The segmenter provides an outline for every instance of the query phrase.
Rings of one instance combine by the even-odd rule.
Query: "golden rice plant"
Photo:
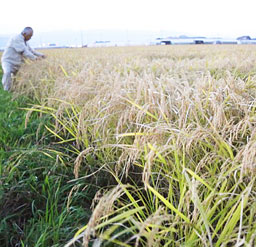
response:
[[[89,242],[97,246],[252,246],[256,235],[255,218],[256,203],[255,198],[256,138],[255,134],[256,114],[256,46],[155,46],[154,47],[98,48],[48,51],[48,59],[32,64],[27,64],[21,69],[14,89],[15,93],[29,95],[37,101],[28,111],[51,115],[53,120],[52,126],[45,126],[56,140],[56,150],[62,150],[64,163],[68,163],[74,170],[75,179],[85,179],[100,172],[107,174],[116,182],[116,187],[100,199],[89,221],[66,246],[70,246],[80,242],[82,246],[88,246]],[[66,155],[70,155],[68,161],[64,160]]]

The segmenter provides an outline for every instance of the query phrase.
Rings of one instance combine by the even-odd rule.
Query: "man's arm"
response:
[[[45,55],[41,53],[36,51],[32,48],[31,48],[29,44],[27,42],[27,46],[30,52],[36,56],[40,57],[45,58]]]
[[[37,55],[36,57],[32,52],[31,53],[27,47],[26,47],[23,53],[21,54],[24,56],[32,60],[36,60],[37,59]]]

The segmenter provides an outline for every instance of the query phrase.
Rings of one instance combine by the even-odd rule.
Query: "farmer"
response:
[[[30,27],[26,27],[22,32],[22,33],[11,38],[8,42],[1,59],[3,71],[3,75],[2,82],[4,90],[8,91],[11,89],[12,85],[12,75],[15,75],[18,71],[21,65],[24,61],[24,58],[28,58],[32,60],[36,60],[40,58],[45,58],[45,55],[38,52],[37,52],[31,48],[27,42],[28,41],[30,40],[33,34],[33,29]]]

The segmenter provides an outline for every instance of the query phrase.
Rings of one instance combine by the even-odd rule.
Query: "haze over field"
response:
[[[37,33],[35,29],[34,35],[30,42],[33,47],[39,47],[46,46],[53,43],[59,46],[65,46],[63,45],[72,46],[80,46],[92,43],[96,41],[109,41],[118,44],[122,43],[129,44],[135,43],[142,44],[148,43],[154,40],[159,37],[167,37],[170,33],[176,35],[181,35],[176,32],[172,32],[164,30],[155,31],[137,30],[80,30],[76,31],[72,30],[61,30],[45,32],[38,32]],[[0,35],[0,48],[5,46],[8,39],[12,34],[7,35]]]
[[[213,2],[200,0],[191,1],[187,0],[174,1],[160,0],[156,2],[143,0],[137,1],[133,0],[125,1],[110,0],[106,1],[99,0],[91,1],[76,0],[72,2],[68,0],[61,1],[57,0],[53,2],[49,0],[45,0],[41,5],[35,6],[34,1],[30,0],[23,1],[14,0],[1,3],[2,12],[0,17],[0,47],[4,46],[6,42],[6,36],[8,37],[12,34],[18,33],[26,26],[31,26],[35,29],[35,34],[31,44],[37,46],[49,43],[56,43],[60,45],[79,45],[93,42],[97,40],[109,40],[115,42],[147,42],[158,37],[174,36],[183,34],[190,36],[223,37],[235,38],[245,35],[256,36],[253,16],[254,18],[255,1],[251,0],[237,1],[226,0],[226,1],[217,0]],[[10,14],[16,18],[9,18]],[[1,38],[1,35],[5,35],[5,38]]]

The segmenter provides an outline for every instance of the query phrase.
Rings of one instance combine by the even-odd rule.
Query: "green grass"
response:
[[[3,91],[0,85],[0,198],[0,247],[21,246],[61,246],[71,238],[80,226],[85,224],[88,220],[90,213],[89,207],[95,192],[95,188],[86,181],[73,182],[69,182],[73,177],[72,170],[68,168],[59,161],[56,154],[49,151],[53,141],[46,132],[44,125],[52,120],[48,117],[41,117],[37,114],[32,114],[27,127],[25,129],[26,111],[22,109],[32,103],[27,97],[19,97],[14,100],[11,93]],[[75,188],[70,200],[68,201],[69,194],[73,187]]]

